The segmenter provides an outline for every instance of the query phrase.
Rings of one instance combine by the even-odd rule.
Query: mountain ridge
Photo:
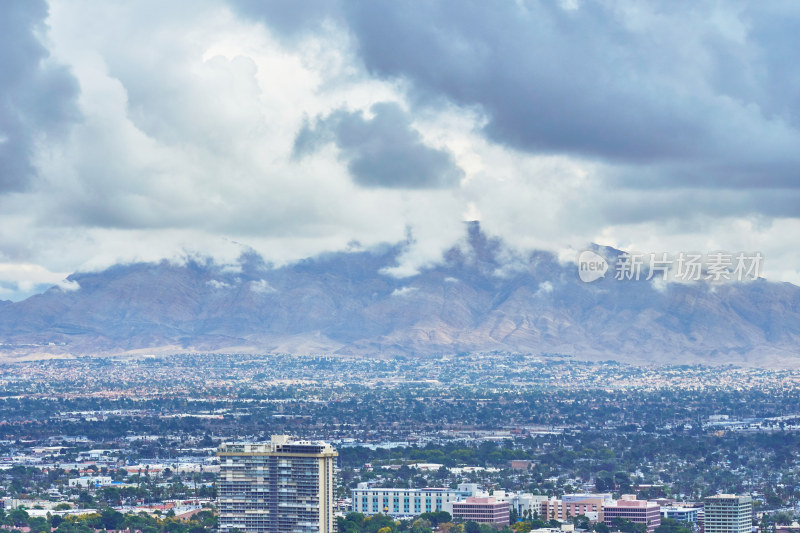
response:
[[[444,253],[443,261],[404,279],[384,273],[396,264],[405,245],[386,245],[366,250],[327,253],[277,268],[253,252],[243,254],[236,268],[218,265],[210,260],[190,259],[183,266],[166,262],[117,265],[101,272],[72,274],[67,280],[78,284],[76,291],[55,286],[44,293],[0,307],[0,357],[131,354],[200,351],[284,352],[354,356],[417,356],[477,352],[559,353],[582,359],[645,363],[676,363],[739,364],[755,366],[800,366],[800,287],[763,280],[741,283],[670,283],[660,287],[644,281],[615,281],[612,275],[588,284],[580,281],[574,264],[562,264],[552,253],[537,251],[523,253],[507,248],[501,240],[484,235],[478,224],[470,224],[464,241]],[[596,248],[609,257],[622,252],[612,248]]]

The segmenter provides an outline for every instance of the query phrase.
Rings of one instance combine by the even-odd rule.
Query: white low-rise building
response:
[[[90,477],[86,477],[70,478],[68,482],[70,487],[81,487],[85,488],[94,487],[101,487],[109,485],[113,482],[112,478],[108,476],[94,476]]]
[[[366,515],[381,513],[397,517],[409,517],[428,512],[447,510],[448,504],[470,495],[460,491],[447,488],[422,488],[418,489],[369,487],[352,489],[353,510]]]

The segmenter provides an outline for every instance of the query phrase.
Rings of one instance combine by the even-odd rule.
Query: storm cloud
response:
[[[365,187],[408,188],[406,189],[456,187],[464,174],[447,151],[429,147],[423,141],[419,132],[413,129],[410,118],[397,103],[388,102],[374,104],[370,110],[373,118],[366,118],[362,112],[339,109],[325,117],[318,118],[313,125],[306,122],[295,139],[294,154],[299,157],[312,153],[326,142],[334,142],[338,147],[355,182]]]
[[[36,145],[63,134],[70,123],[80,117],[75,102],[79,90],[77,82],[65,67],[48,60],[49,53],[40,40],[48,10],[47,4],[43,1],[12,0],[4,3],[0,23],[0,33],[3,37],[3,45],[0,49],[0,149],[0,193],[26,190],[35,172],[33,160]]]
[[[623,186],[641,188],[662,187],[666,184],[703,188],[800,187],[800,79],[797,75],[795,30],[800,24],[800,7],[794,2],[776,2],[766,6],[742,3],[687,2],[650,3],[614,2],[484,2],[477,0],[443,0],[418,4],[379,0],[372,2],[325,3],[329,22],[345,24],[357,41],[360,56],[370,73],[383,78],[405,80],[411,84],[411,94],[417,106],[436,106],[446,101],[465,107],[478,106],[488,117],[482,131],[493,141],[534,154],[562,154],[598,160],[620,167],[620,173],[609,176]],[[300,33],[321,22],[321,15],[306,19],[306,26],[283,5],[261,13],[260,19],[284,35]],[[252,2],[233,1],[245,14],[258,17],[259,11]],[[309,7],[294,3],[298,12]]]
[[[403,241],[407,246],[387,275],[405,276],[442,261],[442,253],[463,237],[463,220],[480,220],[481,228],[516,249],[577,250],[591,243],[641,251],[758,250],[765,256],[765,277],[800,283],[800,149],[800,65],[796,62],[800,8],[796,2],[638,1],[433,0],[429,2],[200,0],[106,2],[100,0],[9,1],[0,3],[0,28],[5,42],[0,57],[0,298],[21,299],[77,270],[97,269],[124,262],[211,256],[226,265],[251,248],[276,265],[361,243],[364,249]]]

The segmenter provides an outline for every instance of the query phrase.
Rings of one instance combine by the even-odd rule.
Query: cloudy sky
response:
[[[648,252],[761,251],[766,278],[800,283],[800,4],[793,1],[761,3],[726,1],[433,1],[429,2],[205,0],[176,1],[7,0],[0,9],[0,299],[20,299],[61,280],[70,272],[103,268],[113,263],[207,254],[229,263],[248,247],[277,263],[350,246],[414,239],[394,274],[403,276],[432,263],[464,233],[463,220],[479,219],[485,231],[520,249],[579,250],[589,242]]]

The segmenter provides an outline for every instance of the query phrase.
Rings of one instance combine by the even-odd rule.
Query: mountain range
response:
[[[446,252],[442,261],[404,279],[386,274],[396,263],[406,244],[386,245],[364,250],[328,253],[276,268],[252,251],[242,255],[238,265],[220,265],[209,259],[192,259],[183,264],[168,262],[118,265],[99,272],[77,273],[67,278],[76,289],[57,287],[19,302],[0,302],[0,358],[40,356],[185,353],[198,351],[321,354],[389,357],[398,355],[423,357],[457,353],[500,352],[552,354],[580,359],[666,364],[695,363],[785,367],[800,367],[800,287],[760,279],[741,283],[661,283],[615,280],[613,274],[588,284],[579,280],[575,263],[563,263],[549,251],[515,252],[498,239],[486,237],[477,223],[469,223],[464,240]],[[620,254],[618,250],[597,247],[606,258]]]

